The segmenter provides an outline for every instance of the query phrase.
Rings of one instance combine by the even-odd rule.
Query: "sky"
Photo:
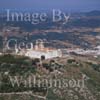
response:
[[[69,11],[74,11],[72,12],[77,11],[89,11],[96,10],[100,10],[100,0],[0,0],[0,9],[4,8],[5,9],[27,9],[42,10],[57,9],[61,9]]]

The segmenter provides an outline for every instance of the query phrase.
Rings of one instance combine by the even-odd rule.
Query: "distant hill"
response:
[[[85,14],[88,16],[100,16],[100,11],[95,10],[87,13]]]

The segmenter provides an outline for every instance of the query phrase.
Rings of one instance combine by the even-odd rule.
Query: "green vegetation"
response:
[[[67,63],[71,64],[77,61],[74,60],[76,59],[68,59]]]
[[[86,60],[80,59],[80,60],[76,58],[74,59],[64,59],[64,61],[59,59],[59,63],[57,59],[53,60],[44,60],[44,58],[42,63],[40,63],[40,59],[30,59],[26,57],[17,56],[7,55],[3,55],[5,56],[0,56],[0,78],[1,82],[0,87],[0,92],[3,93],[19,92],[23,92],[27,91],[27,92],[31,91],[33,94],[38,95],[38,96],[37,97],[29,95],[26,97],[24,98],[28,98],[25,100],[33,100],[34,97],[36,100],[43,100],[38,97],[39,96],[43,96],[44,98],[46,95],[46,100],[85,100],[90,100],[89,97],[90,96],[95,96],[96,98],[96,100],[99,100],[100,96],[98,93],[100,92],[100,68],[100,64],[86,61]],[[30,88],[28,83],[26,87],[23,79],[28,80],[30,74],[33,75],[40,75],[36,80],[40,79],[41,80],[45,78],[48,79],[50,78],[55,79],[64,79],[73,80],[71,79],[79,80],[83,78],[82,75],[85,75],[85,86],[87,87],[87,91],[88,91],[92,94],[88,94],[87,92],[87,96],[85,99],[84,95],[80,95],[82,94],[75,88],[57,88],[53,87],[48,89],[46,84],[44,82],[40,83],[40,87],[36,84],[32,84],[32,86]],[[11,80],[9,80],[9,75],[12,77],[18,76],[18,77],[20,85],[19,87],[17,83],[14,84],[14,88],[13,85],[12,87]],[[19,99],[17,95],[11,95],[11,100],[15,100],[17,98],[20,100],[20,96],[19,95]],[[0,96],[0,100],[5,100],[6,97],[2,96]],[[21,75],[23,77],[22,82],[20,82],[21,78],[20,79]],[[41,76],[41,71],[43,73],[43,77]],[[54,73],[49,73],[52,72],[54,71],[56,72]],[[69,91],[70,90],[73,92],[69,93]],[[86,93],[86,91],[82,91],[85,93]],[[60,62],[63,61],[63,64]],[[78,96],[78,99],[74,99],[77,98]],[[58,71],[55,71],[56,69]],[[44,72],[47,71],[47,73]],[[90,99],[93,100],[95,99]],[[23,95],[21,96],[23,97]],[[25,99],[21,99],[23,100]],[[45,69],[47,70],[44,70]],[[40,74],[39,73],[40,71]],[[45,84],[42,84],[43,83]],[[72,95],[74,96],[71,96]]]
[[[2,73],[7,72],[11,75],[21,74],[22,75],[28,73],[35,73],[35,67],[37,66],[32,65],[32,61],[28,58],[24,57],[18,57],[10,55],[2,55],[4,56],[0,56],[0,72]]]
[[[58,63],[53,60],[49,60],[51,61],[47,63],[43,63],[43,67],[50,71],[51,72],[55,70],[58,70],[64,66]]]
[[[43,86],[39,87],[35,86],[35,87],[33,86],[29,87],[29,82],[28,84],[27,82],[28,86],[25,86],[25,85],[24,81],[26,80],[28,82],[28,79],[30,75],[35,75],[36,73],[36,69],[37,65],[35,64],[39,63],[39,59],[36,59],[32,60],[26,57],[15,56],[9,55],[2,55],[4,56],[0,56],[0,83],[1,81],[0,88],[0,93],[4,93],[17,92],[32,91],[35,93],[36,92],[37,94],[37,92],[42,94],[45,95],[47,90],[46,87],[41,87]],[[22,77],[25,79],[21,80],[23,82],[19,82],[21,81],[19,79],[18,81],[20,85],[19,87],[17,83],[16,82],[13,88],[10,78],[8,77],[10,76],[14,77],[15,76]]]

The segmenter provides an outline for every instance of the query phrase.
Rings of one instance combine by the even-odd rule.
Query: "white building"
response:
[[[44,46],[43,41],[36,41],[36,46],[35,44],[34,48],[30,49],[22,50],[19,52],[19,55],[23,55],[31,58],[37,58],[41,59],[42,56],[44,56],[46,60],[47,59],[59,57],[62,57],[62,53],[60,49],[56,49],[46,48]]]
[[[2,54],[3,53],[0,53],[0,57]]]
[[[25,56],[27,56],[31,58],[42,58],[40,57],[44,56],[46,60],[47,59],[58,57],[61,57],[62,55],[60,50],[56,50],[44,51],[30,50],[28,50],[25,54]]]

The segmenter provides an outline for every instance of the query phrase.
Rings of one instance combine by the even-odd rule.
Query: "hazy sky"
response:
[[[21,8],[19,9],[25,8],[30,9],[41,10],[56,9],[54,8],[59,9],[64,9],[68,11],[87,11],[96,10],[100,10],[100,0],[0,0],[0,8]]]

